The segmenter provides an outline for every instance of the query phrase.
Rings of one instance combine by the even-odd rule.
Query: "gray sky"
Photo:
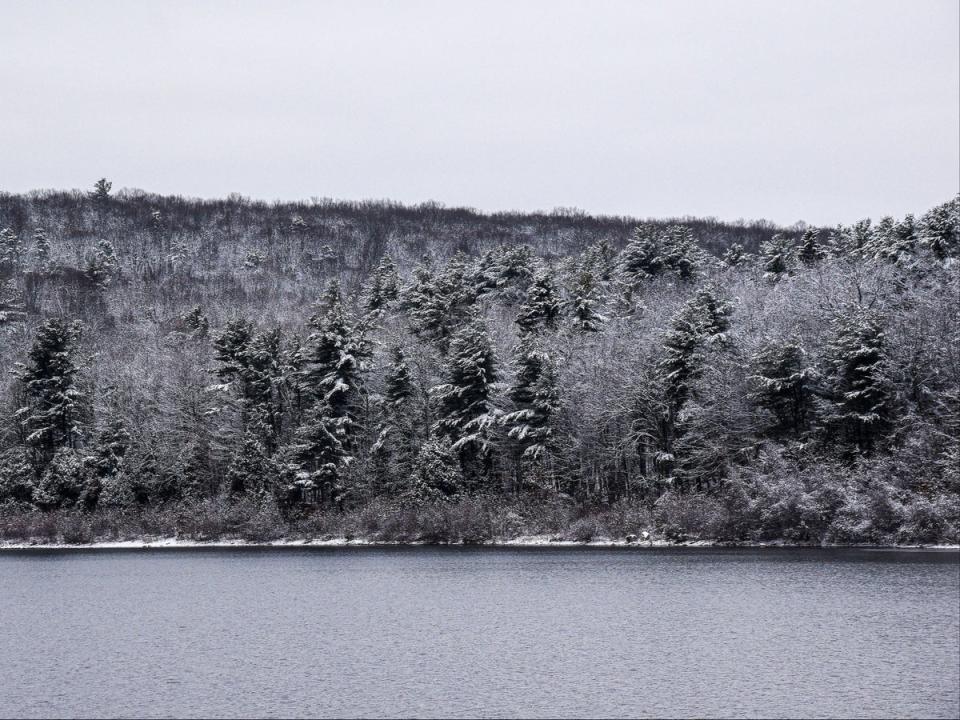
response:
[[[593,212],[646,216],[697,215],[825,224],[925,210],[960,191],[960,4],[955,0],[703,0],[543,2],[356,2],[103,2],[0,0],[0,190],[85,187],[104,174],[120,187],[207,197],[236,192],[267,200],[318,197],[440,202],[489,210],[577,207]]]

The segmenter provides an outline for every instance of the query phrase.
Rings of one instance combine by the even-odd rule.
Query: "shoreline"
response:
[[[662,539],[628,541],[603,538],[589,541],[564,540],[547,535],[536,535],[474,543],[468,542],[437,542],[420,540],[390,541],[340,537],[305,539],[283,539],[268,541],[248,541],[240,538],[205,541],[172,537],[145,538],[130,540],[97,541],[89,543],[0,542],[0,551],[47,550],[138,550],[161,549],[226,549],[337,548],[458,547],[483,548],[555,548],[634,549],[638,550],[696,548],[737,549],[831,549],[930,550],[960,551],[959,544],[894,544],[886,545],[855,543],[831,544],[797,543],[782,541],[729,541],[707,540],[670,541]]]

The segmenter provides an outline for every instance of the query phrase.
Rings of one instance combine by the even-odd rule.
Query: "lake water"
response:
[[[952,551],[637,549],[487,549],[419,547],[255,550],[29,551],[0,553],[0,716],[685,716],[958,717],[960,711],[960,555]]]

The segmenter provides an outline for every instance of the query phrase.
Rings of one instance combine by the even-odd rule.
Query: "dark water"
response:
[[[0,552],[0,716],[863,716],[957,717],[960,713],[960,575],[957,552],[837,550],[375,549],[337,549]]]

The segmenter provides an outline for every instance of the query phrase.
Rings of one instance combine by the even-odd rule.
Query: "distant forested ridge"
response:
[[[170,532],[199,537],[346,534],[377,538],[480,541],[535,532],[582,539],[649,532],[672,538],[893,543],[957,542],[960,522],[960,196],[915,217],[875,219],[829,228],[688,218],[659,221],[590,216],[578,211],[486,214],[467,209],[366,202],[260,203],[237,196],[216,202],[121,191],[101,179],[90,192],[0,194],[0,505],[0,539],[101,537]]]

